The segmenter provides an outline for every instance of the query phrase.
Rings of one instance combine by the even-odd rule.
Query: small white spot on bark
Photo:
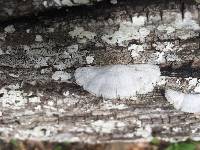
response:
[[[43,67],[44,66],[48,66],[47,62],[49,58],[50,57],[38,57],[36,61],[36,63],[34,67],[37,68]]]
[[[87,64],[92,64],[94,60],[94,56],[87,56],[86,59]]]
[[[69,96],[69,91],[67,91],[62,94],[66,97]]]
[[[129,51],[132,50],[131,55],[133,58],[136,58],[141,55],[139,53],[143,51],[144,51],[143,47],[144,46],[140,45],[133,44],[129,46],[128,49]]]
[[[28,98],[29,102],[32,103],[40,103],[41,101],[40,102],[40,97],[32,97]]]
[[[59,81],[58,80],[65,82],[63,81],[68,81],[71,77],[72,76],[68,73],[63,71],[57,71],[52,75],[52,79]]]
[[[55,3],[59,6],[61,6],[62,5],[60,0],[54,0]]]
[[[47,3],[48,5],[47,1],[43,1],[44,8],[45,6],[47,8],[48,7]]]
[[[27,102],[27,100],[21,95],[23,94],[22,91],[17,90],[13,89],[9,90],[9,91],[3,88],[0,91],[0,93],[3,93],[3,95],[0,99],[0,103],[1,102],[3,107],[8,107],[12,109],[19,109],[23,107]]]
[[[31,33],[29,32],[32,30],[28,29],[26,31],[27,33]]]
[[[110,0],[110,3],[113,4],[117,4],[117,0]]]
[[[17,30],[15,30],[14,25],[10,25],[6,27],[5,26],[4,31],[7,33],[13,33]]]
[[[43,40],[42,36],[40,35],[36,35],[35,40],[37,42],[42,42]]]

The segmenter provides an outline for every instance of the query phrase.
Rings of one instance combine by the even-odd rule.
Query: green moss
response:
[[[193,143],[182,142],[178,143],[174,143],[169,145],[165,150],[195,150],[196,149],[196,145]]]
[[[54,149],[55,150],[62,150],[62,146],[58,145],[56,145]]]
[[[158,138],[154,137],[151,142],[152,145],[160,145],[160,141],[161,142]]]
[[[17,140],[15,139],[13,139],[9,142],[15,147],[17,147]]]

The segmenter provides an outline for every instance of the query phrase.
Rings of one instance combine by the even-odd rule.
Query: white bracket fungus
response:
[[[149,92],[153,90],[157,82],[160,78],[160,71],[159,67],[155,65],[143,64],[139,64],[137,65],[112,65],[100,67],[92,67],[94,66],[88,67],[79,68],[75,71],[75,75],[76,83],[83,87],[86,90],[94,95],[98,96],[102,96],[102,97],[111,99],[118,98],[128,98],[132,96],[136,96],[136,94],[144,94]]]
[[[165,96],[168,101],[172,104],[173,104],[175,108],[184,112],[195,113],[196,113],[200,112],[200,94],[187,94],[177,91],[169,89],[167,89],[165,93]]]

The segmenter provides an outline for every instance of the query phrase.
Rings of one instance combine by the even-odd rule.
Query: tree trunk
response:
[[[37,17],[32,16],[19,18],[14,20],[2,22],[0,29],[0,73],[1,97],[0,109],[2,113],[0,125],[1,134],[1,138],[37,139],[39,140],[62,141],[75,141],[89,143],[119,141],[134,141],[143,138],[148,141],[154,136],[158,137],[164,140],[183,140],[186,138],[200,138],[199,121],[199,116],[195,114],[185,113],[175,109],[169,103],[164,96],[164,89],[169,88],[186,91],[194,91],[198,84],[200,56],[199,55],[199,7],[196,2],[189,0],[176,0],[170,1],[158,0],[154,1],[144,0],[139,1],[135,0],[118,0],[117,4],[111,3],[107,1],[101,2],[93,6],[80,6],[67,9],[54,10],[42,13]],[[127,99],[119,99],[109,100],[96,97],[85,91],[75,83],[73,75],[76,68],[90,65],[97,66],[112,64],[136,64],[139,63],[146,63],[160,65],[163,81],[152,92],[145,95],[138,95],[137,98]],[[37,5],[32,6],[32,1],[26,1],[23,9],[17,10],[15,15],[11,14],[12,17],[32,13],[40,9],[42,3],[37,1]],[[3,20],[8,17],[1,9],[6,8],[15,7],[20,4],[5,1],[0,7],[0,16]],[[69,77],[69,79],[58,80],[57,72]],[[134,45],[142,47],[142,50],[135,50],[130,48]],[[135,35],[133,39],[128,33],[132,33],[135,29]],[[193,80],[197,81],[195,85],[188,84]]]
[[[1,0],[0,3],[0,21],[2,21],[14,19],[26,16],[36,16],[40,15],[40,12],[50,11],[51,12],[52,10],[59,9],[63,7],[65,7],[64,9],[68,8],[69,7],[83,5],[92,5],[98,2],[103,1],[101,0],[13,0]]]

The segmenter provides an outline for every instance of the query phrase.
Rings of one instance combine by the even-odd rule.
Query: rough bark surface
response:
[[[18,18],[26,16],[31,16],[29,15],[35,16],[33,15],[37,16],[39,12],[51,11],[51,9],[59,9],[63,7],[69,7],[83,5],[92,5],[98,2],[103,1],[101,0],[13,0],[1,0],[0,3],[0,21],[3,21]]]
[[[45,14],[31,20],[27,18],[2,23],[0,27],[0,85],[1,89],[0,108],[1,112],[0,125],[1,138],[37,139],[41,140],[81,142],[91,143],[100,142],[123,141],[134,141],[143,138],[146,140],[151,140],[153,136],[159,137],[165,140],[183,140],[187,138],[199,139],[200,135],[199,124],[200,126],[200,118],[199,114],[184,113],[175,109],[166,100],[164,96],[164,89],[169,88],[192,92],[198,92],[198,80],[200,76],[199,67],[200,60],[199,51],[199,8],[198,4],[192,1],[161,1],[161,0],[149,2],[145,1],[138,2],[129,0],[131,1],[120,1],[116,4],[100,3],[92,7],[86,7],[72,8],[67,11],[59,10],[55,10],[55,15],[50,17]],[[75,83],[73,75],[76,68],[90,65],[97,66],[111,64],[135,64],[137,63],[145,63],[156,64],[160,66],[163,80],[157,86],[153,92],[146,95],[138,95],[137,98],[108,100],[96,97],[85,91]],[[132,39],[126,35],[118,37],[116,35],[124,29],[123,34],[133,30],[137,33]],[[135,24],[135,19],[143,19],[142,23],[136,26],[127,27],[122,25],[127,23],[131,24]],[[141,51],[129,48],[134,44],[143,48]],[[184,24],[185,20],[191,24]]]

